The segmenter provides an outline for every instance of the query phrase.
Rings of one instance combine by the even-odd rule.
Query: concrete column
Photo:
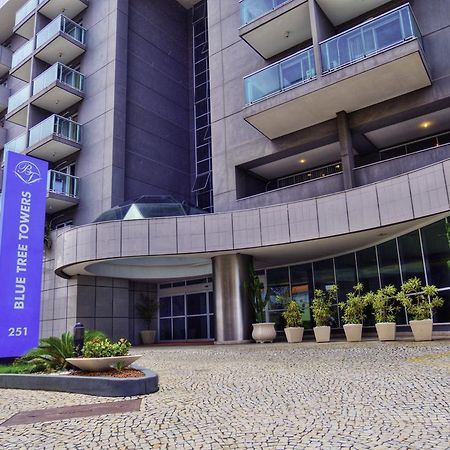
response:
[[[340,147],[340,153],[344,179],[344,189],[350,189],[355,186],[354,177],[354,155],[352,138],[349,126],[347,113],[345,111],[337,112],[337,124]]]
[[[240,343],[249,341],[251,339],[252,323],[254,314],[243,283],[248,279],[250,266],[252,263],[252,257],[247,255],[234,254],[219,256],[213,258],[213,273],[215,304],[216,334],[216,343]]]

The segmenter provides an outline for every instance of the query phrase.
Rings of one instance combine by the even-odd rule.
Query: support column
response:
[[[252,257],[247,255],[235,254],[219,256],[213,258],[213,274],[215,305],[216,335],[216,343],[243,343],[251,340],[252,324],[254,314],[243,283],[248,279],[250,266],[252,263]]]
[[[354,155],[352,138],[349,126],[347,113],[345,111],[337,112],[337,124],[340,147],[340,154],[343,172],[344,182],[344,189],[350,189],[355,186],[354,179]]]

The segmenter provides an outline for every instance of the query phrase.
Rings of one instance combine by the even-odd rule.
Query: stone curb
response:
[[[159,382],[158,375],[151,370],[138,368],[144,372],[145,376],[138,378],[87,377],[85,376],[76,376],[57,374],[0,374],[0,388],[9,389],[18,389],[52,391],[66,392],[104,397],[127,397],[148,394],[158,391],[159,387]]]

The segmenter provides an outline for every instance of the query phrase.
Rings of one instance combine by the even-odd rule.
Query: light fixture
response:
[[[340,167],[340,165],[338,164],[334,167],[337,169],[341,168]]]
[[[290,31],[285,31],[285,37],[288,38],[289,38],[290,34]]]
[[[432,122],[430,121],[425,121],[421,123],[420,122],[420,127],[424,129],[425,129],[429,128],[432,124]]]
[[[305,159],[301,159],[298,161],[300,164],[303,164],[307,161]]]

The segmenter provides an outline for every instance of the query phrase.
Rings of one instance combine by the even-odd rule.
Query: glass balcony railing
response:
[[[12,61],[11,65],[12,69],[16,67],[17,66],[31,55],[34,49],[34,39],[32,39],[23,45],[13,53],[12,57]]]
[[[37,94],[49,86],[56,81],[58,81],[72,88],[80,91],[84,91],[84,81],[85,77],[80,73],[60,63],[56,63],[33,80],[33,95]]]
[[[9,113],[14,110],[27,101],[30,97],[30,85],[26,85],[26,86],[17,92],[9,98],[8,103],[8,108],[7,112]]]
[[[19,153],[23,151],[27,148],[27,133],[25,133],[10,141],[5,144],[4,149],[4,154],[8,151]]]
[[[240,0],[240,9],[241,25],[245,25],[253,21],[262,16],[275,9],[281,5],[292,0]]]
[[[85,44],[86,30],[82,27],[65,16],[61,15],[57,17],[38,33],[36,37],[36,47],[39,47],[56,35],[60,32],[66,34],[75,40],[83,44]]]
[[[16,12],[15,21],[15,26],[17,26],[23,20],[36,8],[38,4],[38,0],[30,0]]]
[[[307,82],[315,78],[316,73],[313,49],[310,47],[278,62],[262,69],[244,78],[245,100],[246,104],[248,105],[273,94],[281,92],[288,89]]]
[[[48,192],[64,195],[68,197],[75,198],[79,198],[78,190],[79,178],[65,173],[53,170],[49,170],[48,174],[47,185]]]
[[[409,40],[418,39],[421,41],[421,35],[416,21],[409,5],[406,5],[401,7],[370,20],[352,29],[331,38],[325,41],[320,44],[323,74],[343,67],[374,55]]]
[[[77,143],[81,143],[81,126],[76,122],[57,115],[53,115],[30,129],[29,145],[30,147],[43,140],[52,136],[57,136]]]

